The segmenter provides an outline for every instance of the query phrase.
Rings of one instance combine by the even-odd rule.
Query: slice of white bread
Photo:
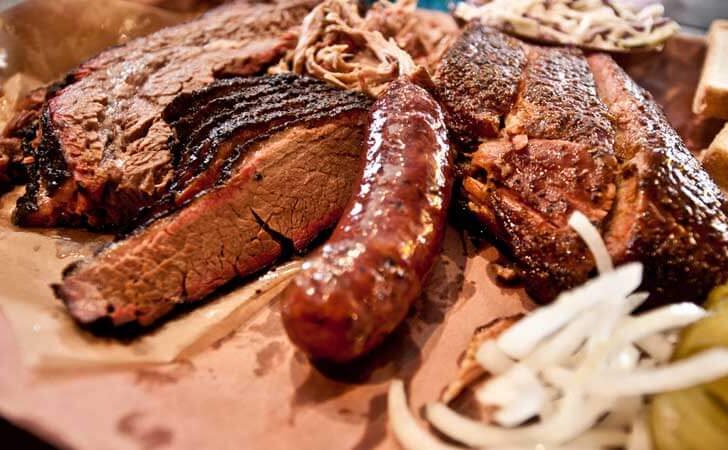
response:
[[[701,160],[704,167],[717,183],[724,191],[728,191],[728,124],[726,124],[720,133],[716,137],[708,149],[704,150],[701,155]]]
[[[705,116],[728,119],[728,20],[717,20],[712,23],[708,36],[708,49],[701,77],[693,103],[693,113]]]

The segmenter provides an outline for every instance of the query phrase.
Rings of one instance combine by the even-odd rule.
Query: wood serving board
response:
[[[385,345],[366,360],[344,371],[314,367],[290,345],[282,329],[276,304],[269,305],[244,326],[193,358],[170,364],[111,370],[76,370],[50,373],[32,371],[24,366],[19,345],[0,303],[0,415],[58,447],[82,450],[232,449],[300,450],[398,448],[387,430],[386,391],[392,377],[406,379],[413,410],[438,397],[443,387],[455,376],[458,359],[476,328],[495,319],[524,311],[529,302],[520,289],[497,286],[490,266],[499,256],[493,247],[477,251],[452,227],[447,234],[445,249],[426,292],[407,321]],[[625,58],[621,61],[642,85],[650,89],[694,152],[706,146],[722,124],[693,117],[689,108],[705,49],[702,38],[681,36],[668,43],[664,53]],[[10,282],[32,276],[41,287],[60,279],[60,268],[68,262],[54,248],[34,243],[33,231],[25,230],[27,240],[7,242],[8,233],[21,233],[0,217],[0,278]],[[54,301],[49,289],[37,293]],[[73,235],[64,242],[88,239]],[[1,295],[9,287],[0,286]]]

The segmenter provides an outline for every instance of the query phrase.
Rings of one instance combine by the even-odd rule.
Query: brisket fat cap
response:
[[[76,320],[83,324],[106,322],[116,325],[131,323],[148,325],[169,312],[176,304],[198,301],[234,278],[250,276],[272,265],[292,252],[302,252],[323,231],[335,225],[343,211],[356,182],[367,114],[371,101],[363,95],[339,90],[323,83],[293,75],[219,81],[204,91],[181,99],[168,114],[173,122],[195,123],[195,112],[228,95],[227,86],[237,85],[242,93],[233,101],[225,100],[225,110],[237,110],[242,116],[225,114],[220,109],[218,125],[204,132],[206,139],[215,138],[211,151],[222,168],[207,189],[187,200],[182,209],[162,215],[123,239],[108,246],[94,257],[69,268],[55,290]],[[279,86],[273,91],[291,88],[311,90],[306,96],[310,103],[289,104],[283,121],[279,111],[267,111],[262,104],[245,97],[270,86]],[[232,147],[223,159],[216,147]],[[251,122],[240,128],[237,120],[244,115]],[[223,137],[216,129],[230,131]],[[248,131],[252,128],[257,131],[253,137]],[[193,160],[192,155],[179,161]],[[239,105],[249,105],[240,111]]]
[[[472,22],[449,52],[436,75],[439,97],[448,109],[451,133],[470,135],[459,142],[483,142],[463,146],[465,162],[462,171],[460,207],[515,260],[522,274],[527,290],[537,301],[550,301],[561,292],[584,282],[595,271],[594,262],[586,247],[566,223],[573,210],[582,211],[601,232],[616,263],[642,261],[645,265],[644,288],[653,293],[653,301],[701,300],[710,288],[728,278],[728,209],[724,196],[690,153],[647,92],[641,89],[605,54],[586,57],[576,50],[536,47],[519,42],[477,22]],[[501,92],[515,92],[495,99],[473,95],[462,98],[456,96],[464,87],[452,74],[456,71],[473,72],[463,75],[486,85],[499,86]],[[521,50],[510,50],[510,64],[500,65],[505,53],[494,52],[492,42],[517,44]],[[494,134],[481,131],[498,123],[500,129]],[[515,77],[513,67],[523,68]]]
[[[316,2],[312,0],[287,0],[276,4],[235,2],[222,6],[191,22],[163,30],[104,52],[75,69],[69,77],[71,82],[46,103],[40,141],[34,151],[36,158],[57,161],[59,170],[49,173],[38,164],[32,172],[27,194],[19,200],[14,216],[15,223],[24,226],[87,226],[92,228],[116,230],[139,222],[138,211],[166,194],[173,176],[173,160],[168,143],[173,131],[162,117],[162,111],[179,94],[200,89],[217,78],[233,74],[250,75],[263,71],[293,45],[290,32]]]

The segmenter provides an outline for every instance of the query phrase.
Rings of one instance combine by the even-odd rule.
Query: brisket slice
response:
[[[449,127],[455,138],[466,144],[472,144],[483,138],[492,138],[498,135],[502,122],[509,111],[515,98],[520,77],[527,60],[525,48],[519,41],[484,25],[477,21],[472,21],[465,28],[461,36],[448,51],[435,76],[437,85],[442,87],[436,90],[438,99],[445,108]]]
[[[45,104],[39,129],[40,142],[35,151],[37,160],[53,161],[51,165],[37,165],[25,195],[19,200],[14,216],[16,224],[27,226],[49,226],[62,225],[114,229],[139,221],[138,210],[156,201],[166,192],[173,175],[172,157],[168,143],[172,133],[170,125],[162,119],[162,111],[178,94],[196,90],[212,82],[215,78],[233,74],[248,75],[260,72],[294,44],[288,31],[299,23],[316,0],[286,0],[276,3],[249,3],[239,1],[224,5],[189,23],[165,29],[103,53],[83,64],[71,74],[73,82]]]
[[[271,76],[239,78],[217,83],[213,87],[190,96],[180,96],[171,105],[165,116],[171,123],[176,138],[173,153],[177,162],[171,189],[174,199],[172,208],[182,204],[209,187],[229,165],[230,155],[234,153],[241,142],[257,138],[262,133],[280,126],[289,126],[311,117],[329,112],[333,113],[342,106],[347,107],[351,101],[351,96],[340,91],[332,92],[331,87],[313,78],[289,74]],[[179,118],[173,112],[191,104],[201,105],[190,114]],[[211,95],[218,95],[213,101],[206,100]],[[260,117],[267,117],[263,124]],[[233,134],[237,139],[229,141]]]
[[[615,151],[622,162],[618,184],[616,203],[605,236],[608,249],[617,264],[633,261],[642,261],[645,265],[645,288],[661,301],[702,301],[713,287],[728,280],[728,203],[719,189],[690,152],[649,94],[635,83],[608,55],[593,55],[588,60],[595,76],[600,96],[608,106],[617,133]]]
[[[278,122],[279,112],[259,112],[256,121],[249,125],[257,131],[254,137],[245,128],[237,130],[215,144],[235,148],[226,158],[227,165],[221,172],[215,186],[191,199],[181,210],[161,217],[101,251],[97,256],[68,268],[61,284],[54,288],[79,323],[87,324],[105,319],[115,325],[134,322],[147,326],[178,304],[200,300],[231,279],[251,275],[273,264],[290,252],[301,252],[324,230],[333,226],[341,215],[358,177],[361,146],[370,101],[362,95],[339,90],[316,81],[319,93],[308,97],[309,103],[291,105],[286,122]],[[215,99],[204,93],[197,102],[192,98],[184,99],[188,104],[176,114],[177,122],[188,116],[180,112],[185,109],[192,115]],[[227,83],[247,84],[250,91],[254,84],[262,86],[273,85],[284,76],[224,82],[209,89],[219,89]],[[257,112],[260,106],[239,97],[238,102]],[[235,123],[237,116],[223,118],[219,125]],[[236,109],[236,104],[228,104],[225,108]],[[221,111],[217,111],[219,117],[226,117]]]
[[[488,236],[494,238],[517,263],[530,296],[539,301],[551,301],[559,292],[584,282],[594,272],[594,263],[581,240],[568,228],[567,219],[575,209],[585,214],[603,235],[615,264],[641,260],[645,266],[644,288],[653,294],[652,302],[701,301],[713,286],[728,279],[728,206],[725,198],[686,147],[649,95],[635,83],[606,55],[593,55],[587,59],[577,50],[533,47],[522,44],[526,50],[527,63],[519,78],[516,96],[506,116],[499,137],[487,140],[469,155],[462,171],[461,206]],[[472,60],[495,65],[501,56],[481,54]],[[440,78],[440,91],[457,90],[452,81]],[[472,111],[489,104],[472,95]],[[471,136],[483,136],[477,123],[470,130]],[[484,37],[497,32],[480,26]],[[459,122],[450,125],[458,131]]]
[[[601,229],[614,200],[616,160],[611,152],[614,135],[605,107],[599,99],[586,59],[579,50],[535,47],[518,42],[527,58],[520,72],[501,78],[499,84],[513,91],[513,98],[500,113],[499,127],[504,127],[474,150],[463,172],[461,204],[518,263],[530,296],[542,301],[551,300],[560,292],[583,282],[594,269],[594,261],[580,238],[568,225],[568,218],[575,209],[584,212],[594,225]],[[474,22],[469,25],[471,36],[465,35],[460,40],[472,40],[476,29],[479,39],[489,42],[505,39],[499,32]],[[499,64],[502,57],[495,48],[472,44],[469,48],[479,48],[481,52],[473,60],[486,67]],[[440,78],[440,92],[458,91],[457,81]],[[472,110],[481,110],[483,98],[471,97],[461,100],[469,103]],[[479,126],[470,129],[474,136],[482,137]],[[457,64],[459,57],[452,61],[446,60],[442,67]],[[469,70],[479,71],[479,66],[471,66]]]

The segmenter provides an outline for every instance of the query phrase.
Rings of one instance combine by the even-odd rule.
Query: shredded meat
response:
[[[271,69],[272,73],[291,72],[310,75],[346,89],[359,90],[375,96],[400,75],[412,73],[417,64],[432,70],[454,39],[453,34],[444,26],[422,26],[416,15],[416,2],[412,0],[403,0],[393,3],[383,0],[373,6],[364,18],[359,14],[356,2],[349,0],[326,0],[309,13],[303,22],[296,47],[286,55],[277,66]]]

